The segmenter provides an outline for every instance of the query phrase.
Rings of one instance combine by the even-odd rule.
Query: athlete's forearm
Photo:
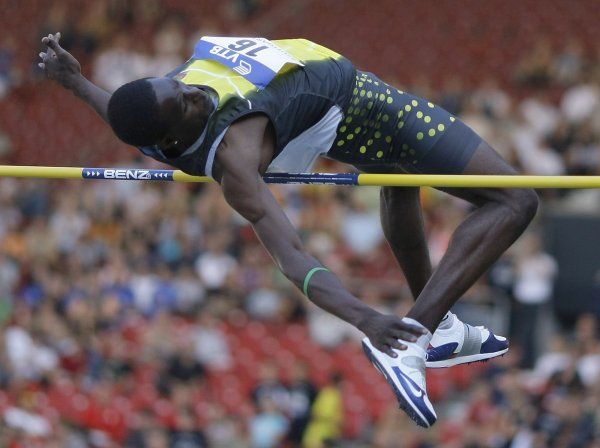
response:
[[[261,223],[256,223],[254,228],[260,240],[271,255],[284,275],[302,291],[306,290],[308,298],[316,305],[363,331],[363,324],[379,313],[368,306],[348,291],[335,274],[327,270],[319,270],[314,272],[305,288],[305,281],[308,273],[315,268],[322,267],[320,262],[301,248],[297,248],[290,244],[285,244],[285,240],[281,239],[281,235],[273,232],[270,224],[264,223],[265,232],[261,231]]]
[[[93,108],[101,117],[104,121],[108,122],[107,113],[108,104],[111,94],[96,85],[80,74],[70,79],[68,83],[63,84],[64,87],[72,92],[83,101]]]
[[[221,185],[225,199],[239,213],[251,223],[256,234],[283,274],[301,290],[307,289],[309,298],[313,303],[363,331],[363,324],[379,314],[347,291],[336,276],[332,273],[322,270],[314,272],[306,289],[304,283],[307,275],[312,269],[322,266],[317,260],[305,251],[296,231],[264,182],[254,172],[246,177],[242,169],[240,174],[225,169],[221,179]]]
[[[399,317],[380,313],[366,305],[345,289],[337,277],[331,272],[324,270],[314,271],[322,265],[304,250],[297,233],[270,191],[257,172],[258,159],[255,152],[244,152],[244,145],[233,146],[229,143],[222,146],[219,160],[221,164],[221,186],[225,198],[232,207],[251,223],[258,237],[284,274],[301,290],[306,290],[311,301],[318,306],[361,330],[377,348],[390,356],[397,356],[392,349],[402,349],[406,347],[399,340],[413,341],[426,330],[421,327],[404,321]],[[306,279],[312,270],[312,278]],[[232,147],[238,151],[227,150]],[[245,135],[251,134],[251,129]]]

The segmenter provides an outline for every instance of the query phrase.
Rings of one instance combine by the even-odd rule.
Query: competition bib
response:
[[[205,36],[200,39],[195,47],[193,57],[197,59],[208,59],[216,61],[232,69],[260,89],[264,89],[286,64],[291,64],[303,66],[301,62],[268,40],[263,38],[229,37],[215,37]]]

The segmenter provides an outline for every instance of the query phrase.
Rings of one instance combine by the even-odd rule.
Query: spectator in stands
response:
[[[208,409],[208,421],[205,427],[205,432],[211,448],[249,448],[249,442],[244,432],[242,419],[237,415],[228,414],[224,408],[218,404],[211,404]]]
[[[255,288],[246,296],[243,302],[246,311],[250,317],[257,320],[272,321],[276,321],[282,314],[284,310],[284,298],[280,292],[274,287],[271,277],[267,274],[262,273],[259,278]]]
[[[539,236],[533,233],[528,233],[523,240],[523,253],[519,254],[516,264],[516,275],[514,289],[514,296],[518,304],[516,315],[517,322],[515,324],[517,339],[521,344],[525,354],[523,367],[531,368],[540,351],[539,339],[541,339],[543,325],[541,320],[553,296],[554,280],[557,274],[558,266],[554,258],[543,251],[543,247]]]
[[[159,427],[155,427],[150,429],[145,435],[144,442],[145,443],[144,448],[171,448],[169,445],[169,436],[166,430]]]
[[[9,135],[3,131],[2,127],[0,125],[0,162],[7,159],[11,154],[13,150],[13,144],[11,139]],[[1,100],[1,94],[0,97]]]
[[[14,39],[10,36],[3,38],[0,42],[0,100],[8,95],[9,91],[19,82],[19,75],[14,63],[15,50]],[[0,157],[5,153],[6,149],[2,150],[1,147],[8,143],[2,141],[0,137]],[[3,135],[0,131],[0,136]],[[8,137],[4,137],[6,140]]]
[[[182,346],[170,360],[167,365],[166,374],[167,379],[184,382],[201,381],[205,376],[205,366],[195,358],[192,343],[188,343],[186,344],[181,344]]]
[[[232,367],[233,361],[229,345],[225,335],[219,327],[218,322],[206,309],[198,314],[197,323],[190,330],[190,336],[194,349],[196,360],[210,369],[215,370],[226,370]]]
[[[292,380],[288,387],[289,399],[289,406],[290,426],[287,438],[294,447],[300,447],[303,439],[304,434],[311,417],[311,410],[317,394],[317,388],[311,381],[309,375],[309,369],[308,365],[302,362],[296,362],[292,372]]]
[[[154,51],[149,63],[150,63],[149,72],[153,73],[166,74],[173,70],[173,68],[181,64],[182,56],[185,51],[185,38],[180,21],[174,16],[166,19],[155,35],[153,43]]]
[[[523,57],[518,65],[516,76],[516,81],[525,85],[539,88],[548,86],[552,82],[553,54],[551,43],[546,39],[539,39],[530,52]]]
[[[555,81],[563,85],[569,86],[575,83],[580,79],[584,69],[586,60],[585,59],[584,48],[580,41],[575,38],[571,38],[565,43],[563,50],[554,57],[553,66],[553,77]]]
[[[375,250],[384,240],[384,236],[379,223],[380,218],[377,210],[369,210],[366,204],[359,195],[351,195],[349,198],[348,209],[346,213],[346,217],[341,224],[341,234],[344,239],[345,245],[359,256],[364,255]]]
[[[209,446],[205,436],[196,423],[194,413],[189,409],[181,409],[176,417],[175,428],[171,431],[169,448],[205,448]]]
[[[331,375],[328,385],[319,391],[311,410],[311,416],[310,421],[306,429],[303,441],[303,448],[321,448],[337,440],[342,434],[342,426],[344,422],[344,417],[342,397],[342,384],[343,378],[338,372]]]
[[[209,292],[217,292],[224,286],[228,276],[232,274],[237,266],[237,262],[235,258],[228,254],[226,250],[229,243],[229,236],[222,230],[206,235],[206,249],[198,258],[195,265],[198,275]]]
[[[4,421],[7,426],[23,432],[33,440],[49,436],[52,431],[51,425],[48,419],[36,412],[31,403],[32,399],[28,394],[24,392],[21,397],[21,403],[17,406],[9,406],[4,412]]]
[[[500,87],[497,79],[493,77],[489,77],[481,83],[480,87],[473,92],[472,99],[474,105],[488,117],[495,120],[505,119],[509,115],[511,107],[512,101],[508,94],[502,89]]]
[[[222,406],[216,405],[210,407],[209,421],[207,423],[205,432],[209,441],[210,448],[249,448],[249,442],[243,429],[243,423],[241,418],[234,414],[228,414]]]
[[[260,408],[262,401],[269,400],[279,411],[284,412],[289,408],[289,396],[286,388],[280,379],[278,366],[271,360],[265,362],[260,366],[258,383],[251,393],[252,400],[257,408]]]
[[[76,46],[77,39],[76,34],[75,27],[72,20],[72,14],[66,2],[57,1],[59,2],[53,2],[51,6],[44,16],[45,20],[41,26],[38,35],[41,36],[47,35],[54,32],[58,29],[64,30],[63,34],[64,38],[63,42],[65,48],[72,49]]]
[[[289,422],[281,412],[275,401],[268,397],[263,397],[259,402],[257,414],[251,418],[249,425],[251,444],[251,448],[275,448],[281,445],[289,426]]]
[[[462,115],[464,103],[467,95],[466,90],[460,77],[451,74],[444,82],[444,86],[441,91],[439,102],[440,106],[455,115]]]
[[[130,427],[124,443],[125,448],[137,448],[141,447],[146,448],[148,444],[146,441],[151,430],[159,425],[153,413],[148,410],[143,410],[136,413],[131,417]]]
[[[98,85],[110,92],[112,92],[122,85],[132,80],[150,75],[150,64],[147,55],[136,49],[133,41],[130,35],[126,33],[122,33],[114,36],[112,43],[101,51],[95,60],[92,71],[92,78]]]
[[[567,89],[562,97],[560,105],[562,114],[570,124],[580,124],[591,117],[597,112],[600,107],[600,86],[593,72],[585,72],[580,81]]]
[[[600,139],[595,135],[590,122],[586,121],[579,126],[578,131],[578,136],[577,141],[572,144],[565,155],[569,173],[575,175],[593,175],[600,172]]]
[[[36,380],[41,378],[44,374],[57,368],[58,364],[58,356],[54,350],[41,342],[21,326],[13,325],[6,330],[5,339],[7,358],[11,367],[11,373],[17,378],[29,379]]]

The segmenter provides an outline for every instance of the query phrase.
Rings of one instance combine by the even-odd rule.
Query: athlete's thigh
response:
[[[512,167],[485,141],[481,140],[465,167],[461,171],[451,174],[478,175],[513,175],[517,174],[516,170]],[[499,188],[476,188],[437,188],[440,190],[452,195],[466,200],[478,206],[490,201],[504,201],[510,196],[514,195],[517,190],[513,189]],[[429,174],[438,174],[432,172]]]

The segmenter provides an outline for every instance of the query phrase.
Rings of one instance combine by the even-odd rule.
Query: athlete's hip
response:
[[[356,82],[351,101],[337,130],[337,136],[327,156],[358,166],[392,164],[399,164],[407,171],[419,171],[428,167],[423,165],[423,161],[430,159],[432,153],[438,154],[442,141],[446,152],[462,152],[465,144],[470,148],[478,137],[465,125],[442,108],[425,99],[406,93],[387,84],[370,73],[357,72]],[[447,169],[456,170],[463,168],[459,166],[451,166]]]

